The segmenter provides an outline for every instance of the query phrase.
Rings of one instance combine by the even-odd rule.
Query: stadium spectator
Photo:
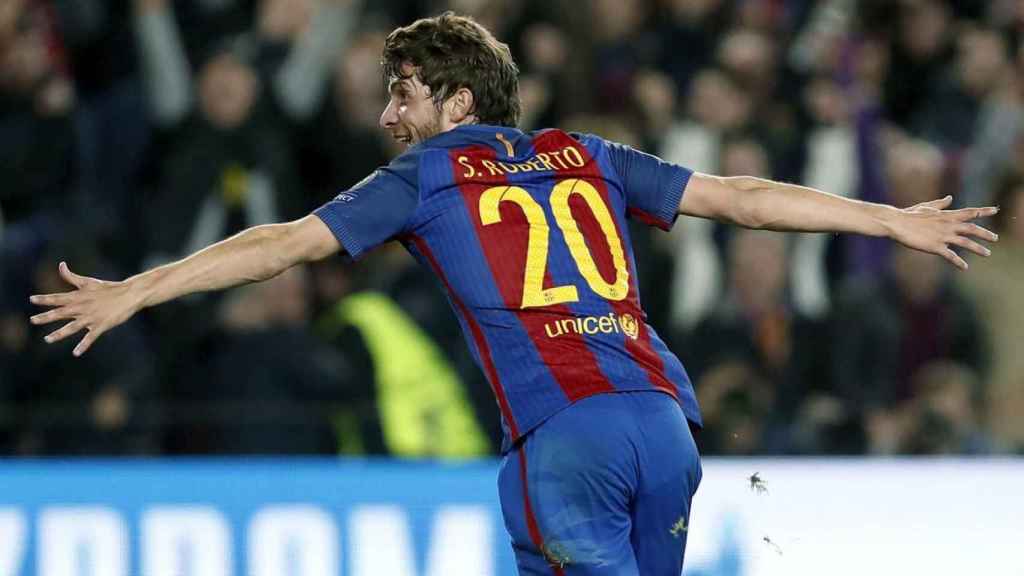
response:
[[[493,406],[478,408],[446,354],[438,345],[444,337],[458,337],[458,324],[440,316],[445,297],[438,291],[424,289],[423,282],[433,282],[421,273],[415,274],[409,257],[394,250],[376,257],[377,278],[367,281],[363,263],[355,269],[329,262],[318,263],[314,267],[321,308],[316,324],[316,333],[343,354],[352,349],[363,351],[365,378],[350,389],[345,403],[333,412],[341,451],[345,454],[369,454],[411,458],[468,458],[496,452],[498,443],[487,435],[477,415],[478,409],[492,419]],[[387,294],[366,287],[383,281],[406,298],[402,305]],[[406,284],[409,279],[418,283],[415,287]]]
[[[786,70],[780,61],[780,48],[769,32],[751,28],[736,27],[723,37],[717,53],[717,64],[733,77],[742,91],[747,94],[753,106],[753,114],[750,129],[764,144],[769,155],[770,165],[769,173],[775,178],[790,181],[800,178],[802,135],[797,120],[800,91],[790,93],[790,85],[785,82]],[[762,17],[752,15],[758,22]]]
[[[756,30],[737,27],[726,32],[719,43],[716,59],[718,65],[736,79],[742,90],[747,93],[760,111],[776,103],[772,98],[778,81],[778,64],[775,44],[767,34]]]
[[[0,183],[0,222],[13,223],[29,217],[39,211],[57,212],[64,202],[67,191],[74,186],[73,162],[76,148],[74,126],[75,90],[66,72],[60,38],[50,13],[43,5],[23,0],[5,2],[0,13]]]
[[[881,439],[900,417],[895,408],[915,395],[910,383],[918,371],[930,362],[942,359],[955,360],[984,375],[988,365],[982,329],[968,300],[947,275],[939,262],[902,249],[895,249],[888,274],[873,282],[855,281],[844,287],[839,296],[832,339],[832,361],[831,378],[837,390],[855,411],[863,415],[868,436],[876,450],[887,451],[895,444]]]
[[[332,312],[335,322],[355,327],[363,338],[373,359],[375,388],[371,391],[386,454],[398,457],[468,458],[481,456],[493,450],[478,423],[458,377],[436,345],[390,298],[380,293],[366,291],[350,295],[341,301]]]
[[[361,4],[360,0],[261,0],[259,7],[257,30],[262,76],[277,104],[287,117],[293,121],[307,120],[316,110],[323,99],[336,56],[349,40],[356,25],[356,13]]]
[[[986,397],[980,419],[997,442],[1020,451],[1024,450],[1024,424],[1019,416],[1024,408],[1024,356],[1021,352],[1021,344],[1024,340],[1024,301],[1021,297],[1021,288],[1024,284],[1024,179],[1012,174],[1004,180],[993,201],[1002,208],[993,223],[994,229],[1001,237],[1000,250],[994,251],[991,261],[979,259],[972,261],[972,275],[960,279],[959,285],[967,291],[977,309],[992,352],[991,369],[985,388]]]
[[[159,132],[157,178],[141,218],[144,252],[143,266],[164,262],[211,241],[223,238],[251,225],[276,221],[298,214],[303,207],[297,175],[288,141],[287,123],[275,110],[257,66],[258,51],[249,35],[221,38],[205,43],[195,82],[171,4],[163,0],[137,0],[134,24],[151,117]],[[153,315],[157,327],[169,336],[162,340],[161,355],[168,364],[168,382],[180,381],[196,362],[189,359],[205,336],[216,330],[216,296],[201,296]],[[264,13],[263,26],[268,34],[287,34],[288,22],[277,28]]]
[[[827,365],[822,335],[823,327],[794,309],[789,298],[787,275],[789,260],[786,235],[741,229],[731,237],[728,250],[728,288],[725,296],[706,319],[701,322],[680,348],[680,352],[699,394],[704,394],[705,379],[726,389],[705,392],[714,397],[751,388],[745,395],[753,394],[751,408],[761,406],[765,411],[751,413],[761,434],[750,437],[749,430],[743,440],[745,449],[756,452],[791,450],[787,430],[798,412],[799,405],[813,392],[827,394],[822,377]],[[709,424],[710,435],[729,442],[727,428],[715,433],[715,424]],[[730,374],[738,377],[739,373],[748,374],[750,382],[739,385]]]
[[[475,419],[489,440],[491,449],[496,451],[500,445],[502,432],[500,418],[493,409],[493,395],[484,375],[475,364],[471,352],[465,345],[458,320],[446,313],[447,299],[442,290],[428,274],[403,252],[396,250],[384,250],[373,261],[374,277],[369,283],[370,287],[386,293],[416,325],[440,347],[452,369],[456,372],[468,400],[473,408]],[[369,269],[369,264],[361,269]]]
[[[194,424],[177,434],[187,435],[186,451],[223,454],[334,454],[338,449],[331,419],[333,406],[346,404],[353,390],[359,389],[370,375],[360,372],[358,361],[350,361],[351,349],[342,354],[321,342],[307,329],[312,311],[306,269],[300,268],[284,273],[271,281],[234,292],[219,308],[221,328],[217,345],[205,362],[206,379],[183,386],[178,393],[179,402],[190,408],[189,420]]]
[[[220,40],[246,33],[251,30],[255,17],[253,12],[256,1],[252,0],[178,0],[173,2],[175,16],[179,22],[179,28],[184,46],[192,61],[195,56],[203,53]],[[152,8],[167,4],[166,0],[132,0],[136,13],[141,9]],[[303,14],[301,8],[298,13]]]
[[[653,58],[653,45],[643,26],[649,14],[650,5],[642,0],[596,0],[589,6],[592,19],[592,40],[590,61],[593,67],[594,102],[596,111],[615,115],[627,112],[631,101],[632,83],[638,71]]]
[[[855,196],[857,181],[857,161],[856,136],[850,121],[850,102],[838,83],[826,77],[817,77],[807,84],[804,96],[812,124],[806,135],[807,157],[801,181],[808,185],[847,197]],[[826,252],[832,237],[824,235],[800,234],[794,239],[790,272],[793,305],[803,314],[810,317],[824,317],[830,306],[830,289],[826,261]]]
[[[994,30],[982,28],[969,28],[957,36],[957,53],[949,71],[939,80],[922,107],[914,112],[911,122],[913,133],[939,146],[950,154],[959,154],[970,144],[976,130],[977,119],[982,105],[1004,76],[1007,64],[1005,39]]]
[[[672,0],[663,4],[656,26],[658,55],[657,60],[657,68],[667,73],[674,83],[678,94],[687,94],[690,90],[690,83],[699,71],[712,64],[717,40],[727,24],[730,3],[719,0]],[[687,46],[687,57],[679,58],[678,46]]]
[[[1012,63],[1003,69],[1002,82],[987,97],[983,103],[976,123],[971,146],[965,153],[962,174],[962,203],[975,202],[993,202],[999,187],[1000,179],[1006,171],[1021,173],[1020,163],[1021,137],[1024,127],[1024,50],[1020,44],[1011,51],[1014,55]]]
[[[644,137],[643,142],[646,147],[653,149],[659,149],[666,133],[672,125],[675,119],[676,109],[676,95],[670,78],[666,75],[652,69],[643,69],[638,72],[633,83],[632,98],[637,108],[637,114]]]
[[[884,84],[884,102],[886,117],[903,128],[909,129],[913,124],[914,114],[925,107],[930,94],[935,90],[949,61],[953,36],[951,29],[952,21],[949,5],[944,0],[916,0],[911,2],[895,3],[877,3],[878,10],[870,24],[885,26],[889,23],[895,23],[890,28],[890,71]]]
[[[0,402],[4,403],[0,417],[0,433],[5,439],[0,441],[2,453],[12,454],[16,452],[17,439],[24,428],[28,413],[36,408],[27,403],[28,382],[35,363],[27,361],[30,352],[37,344],[35,340],[37,334],[28,327],[18,330],[15,325],[29,313],[23,303],[25,297],[32,292],[34,279],[28,272],[33,270],[41,252],[45,249],[50,233],[49,225],[53,219],[38,217],[2,231],[0,247],[0,339]]]
[[[845,50],[849,48],[851,32],[857,23],[856,12],[865,8],[844,0],[824,0],[818,2],[805,4],[805,10],[802,15],[806,18],[802,26],[794,26],[795,36],[786,54],[787,60],[797,73],[811,76],[835,74],[843,67]]]
[[[359,288],[363,283],[353,270],[352,264],[333,261],[323,261],[310,264],[312,331],[318,340],[346,358],[353,376],[346,384],[344,394],[345,401],[330,408],[329,414],[335,437],[336,452],[343,455],[387,455],[387,449],[376,399],[376,382],[374,359],[363,336],[357,327],[340,319],[334,311],[342,300]]]
[[[126,243],[121,240],[126,227],[137,221],[141,203],[136,193],[138,183],[148,163],[150,132],[142,89],[137,79],[137,69],[131,27],[130,1],[74,0],[36,0],[36,4],[48,7],[62,36],[68,73],[75,85],[76,103],[73,114],[76,140],[74,163],[76,172],[73,183],[73,203],[67,207],[77,221],[102,243],[102,251],[120,267],[134,269],[142,255],[140,243]]]
[[[384,164],[398,152],[393,142],[384,138],[376,127],[377,118],[372,107],[366,106],[367,102],[379,101],[385,97],[383,86],[379,78],[379,58],[384,42],[384,33],[375,29],[357,31],[346,50],[337,56],[330,85],[330,96],[310,120],[299,124],[291,140],[296,148],[305,188],[306,208],[310,209],[332,198],[339,190],[353,185],[375,168]]]
[[[201,54],[198,81],[193,89],[188,63],[170,5],[163,0],[137,0],[136,28],[154,121],[170,133],[169,158],[162,171],[165,176],[158,197],[171,206],[188,206],[197,216],[169,219],[160,216],[156,220],[155,255],[177,255],[181,250],[237,230],[237,227],[291,217],[306,210],[287,139],[289,123],[307,121],[320,106],[336,55],[349,36],[358,2],[351,0],[329,0],[315,10],[308,0],[296,3],[268,0],[260,2],[255,31],[212,43]],[[164,230],[167,220],[192,229]]]
[[[711,367],[700,380],[697,387],[697,394],[706,426],[696,438],[702,453],[712,455],[749,456],[766,454],[767,450],[765,444],[771,412],[775,398],[772,386],[760,378],[750,365],[740,361],[725,361]]]
[[[158,453],[160,449],[161,409],[157,402],[159,392],[155,373],[156,363],[141,322],[135,320],[126,325],[126,330],[97,351],[97,355],[86,362],[77,362],[69,358],[65,349],[49,347],[42,343],[40,334],[34,329],[27,344],[13,338],[11,343],[23,346],[18,352],[19,369],[13,373],[20,377],[19,399],[24,409],[16,449],[20,455],[137,455]],[[110,265],[92,251],[92,247],[69,238],[58,240],[19,262],[30,270],[33,291],[58,289],[61,281],[49,265],[56,252],[70,255],[97,274],[112,275]]]
[[[995,444],[982,428],[978,414],[980,383],[975,372],[963,365],[946,361],[940,361],[924,365],[914,377],[912,384],[915,394],[907,407],[910,425],[907,431],[906,445],[900,448],[900,453],[955,455],[953,454],[982,455],[993,453]]]
[[[523,107],[521,125],[525,128],[549,125],[551,120],[560,116],[563,110],[575,108],[567,96],[576,92],[583,79],[579,66],[570,66],[573,55],[570,46],[570,38],[563,29],[550,22],[542,21],[525,27],[520,42],[522,49],[522,75],[520,79],[520,95]]]
[[[712,68],[699,72],[692,82],[687,96],[686,117],[673,125],[665,135],[659,154],[667,160],[709,173],[719,170],[719,156],[723,136],[741,131],[750,124],[753,105],[748,95],[741,91],[732,78],[719,69]],[[675,256],[674,277],[671,284],[672,326],[677,332],[690,329],[703,318],[714,304],[721,282],[721,262],[712,235],[714,225],[710,221],[682,216],[680,226],[675,226],[669,237],[669,243],[679,248],[668,251]]]
[[[150,262],[165,260],[250,225],[275,221],[295,213],[288,203],[294,201],[294,172],[281,125],[267,112],[265,100],[260,98],[260,79],[246,60],[249,56],[242,46],[226,44],[214,48],[202,62],[194,94],[185,54],[169,5],[159,0],[139,1],[137,28],[151,108],[156,123],[169,133],[169,148],[161,169],[162,179],[149,215]],[[197,110],[192,111],[193,98],[197,101]]]

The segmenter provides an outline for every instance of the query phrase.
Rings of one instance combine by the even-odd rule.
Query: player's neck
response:
[[[440,132],[445,133],[461,126],[479,124],[478,118],[474,115],[468,115],[464,116],[457,121],[453,121],[447,114],[442,114],[440,122]]]

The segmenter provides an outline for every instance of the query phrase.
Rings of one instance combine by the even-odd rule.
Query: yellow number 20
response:
[[[604,298],[615,301],[624,300],[628,294],[629,275],[622,243],[611,215],[597,190],[588,182],[578,179],[568,179],[558,183],[552,191],[550,199],[555,220],[563,234],[571,254],[582,276],[593,291]],[[499,203],[509,201],[521,207],[529,226],[529,231],[521,308],[527,308],[579,301],[577,287],[569,285],[543,288],[549,245],[549,228],[542,206],[524,189],[514,185],[488,188],[480,197],[479,206],[482,225],[486,226],[501,222]],[[608,283],[601,275],[569,207],[569,199],[577,193],[585,202],[597,221],[609,246],[616,273],[614,282]]]

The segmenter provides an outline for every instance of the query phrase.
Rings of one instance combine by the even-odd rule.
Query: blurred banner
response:
[[[1020,546],[1024,539],[1024,459],[1004,460],[962,459],[740,459],[704,461],[704,477],[693,506],[685,572],[687,576],[850,575],[1024,575]],[[750,479],[755,473],[761,482],[754,486]]]
[[[496,491],[497,462],[449,465],[297,459],[5,462],[0,465],[0,575],[91,576],[335,576],[514,576],[514,561],[502,524]],[[690,527],[665,527],[689,533],[687,576],[894,574],[1021,574],[1019,546],[1024,539],[1024,460],[799,460],[707,459]]]

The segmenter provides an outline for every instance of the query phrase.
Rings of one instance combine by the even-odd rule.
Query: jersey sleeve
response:
[[[606,146],[613,166],[621,179],[629,215],[651,225],[667,230],[671,228],[677,216],[678,207],[686,186],[692,174],[692,170],[662,160],[656,156],[639,151],[627,145],[607,141]]]
[[[390,165],[378,169],[351,188],[343,192],[313,212],[327,225],[350,257],[356,260],[366,252],[398,236],[407,229],[418,206],[417,166],[418,156],[408,153],[396,158]]]

